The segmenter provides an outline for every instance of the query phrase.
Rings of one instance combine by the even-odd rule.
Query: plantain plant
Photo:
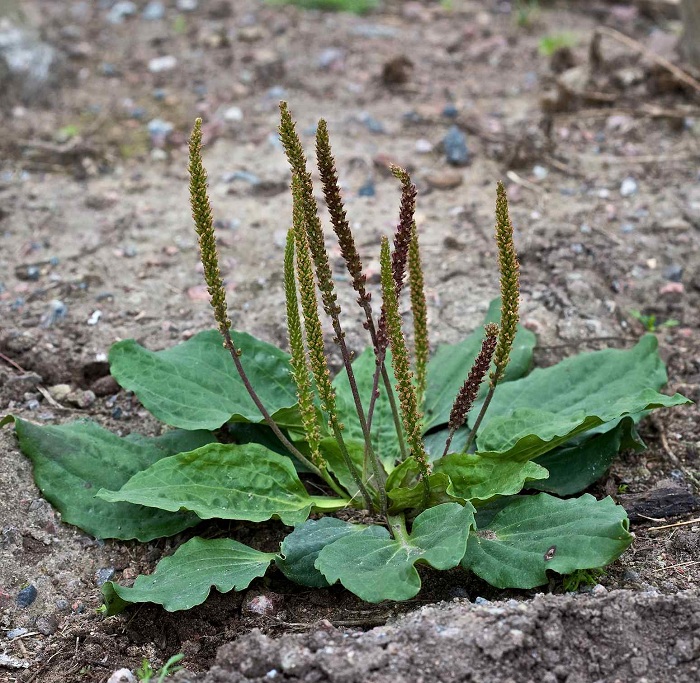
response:
[[[207,520],[280,521],[292,529],[276,552],[262,552],[230,538],[207,537],[206,527],[129,587],[107,582],[103,588],[106,612],[113,615],[131,603],[154,602],[173,612],[203,603],[213,585],[218,591],[242,590],[274,564],[288,579],[307,587],[323,587],[338,582],[365,601],[406,600],[416,595],[422,585],[416,564],[446,570],[461,566],[497,587],[531,588],[548,582],[548,571],[565,574],[606,566],[632,542],[625,510],[608,498],[598,500],[583,491],[603,474],[621,448],[644,448],[635,426],[649,410],[688,403],[683,396],[658,393],[667,380],[654,335],[645,335],[633,349],[585,353],[530,373],[535,336],[519,325],[519,270],[505,188],[500,182],[496,190],[496,240],[499,257],[501,296],[489,308],[484,327],[457,344],[440,346],[430,358],[425,292],[415,214],[416,189],[405,169],[392,169],[401,189],[399,220],[392,242],[381,239],[381,305],[375,305],[344,208],[325,121],[318,122],[316,152],[324,197],[370,343],[356,359],[346,342],[333,277],[306,158],[288,107],[282,102],[279,134],[291,167],[292,218],[283,258],[289,353],[232,328],[218,258],[202,150],[201,120],[197,120],[191,135],[189,168],[192,212],[217,327],[172,348],[152,353],[132,340],[117,342],[109,352],[112,376],[170,429],[154,439],[134,434],[121,438],[90,422],[42,427],[12,416],[22,451],[33,460],[36,483],[67,521],[100,538],[151,540],[174,535]],[[322,310],[344,365],[332,378],[324,343]],[[399,307],[406,288],[412,311],[410,335]]]

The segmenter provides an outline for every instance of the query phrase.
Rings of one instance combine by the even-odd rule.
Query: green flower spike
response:
[[[427,318],[427,308],[424,287],[424,280],[420,254],[416,222],[412,227],[412,233],[408,256],[408,277],[410,292],[411,308],[413,315],[414,337],[414,356],[416,380],[418,399],[418,406],[422,405],[427,383],[427,367],[429,356],[429,340]]]
[[[500,330],[494,356],[495,369],[491,372],[489,390],[466,443],[464,453],[468,451],[475,439],[480,425],[493,397],[497,384],[503,376],[510,357],[510,352],[516,335],[519,316],[519,266],[513,238],[513,226],[509,216],[508,202],[505,187],[500,180],[497,185],[496,212],[496,240],[499,256],[501,300],[501,311]]]
[[[299,401],[299,410],[302,420],[307,441],[310,448],[312,461],[321,469],[325,468],[325,463],[320,453],[319,448],[321,437],[314,400],[314,393],[304,343],[298,304],[295,274],[294,257],[295,252],[294,235],[294,229],[288,230],[284,259],[284,279],[286,302],[288,335],[291,355],[290,363]]]
[[[380,261],[383,299],[387,322],[386,327],[393,358],[393,366],[396,379],[404,427],[407,441],[412,456],[417,462],[427,493],[429,494],[427,475],[431,472],[421,435],[421,415],[418,409],[417,399],[413,382],[413,374],[410,369],[406,344],[402,329],[401,317],[399,310],[388,239],[382,237]]]

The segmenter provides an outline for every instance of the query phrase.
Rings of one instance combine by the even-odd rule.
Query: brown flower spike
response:
[[[468,414],[478,394],[479,389],[489,369],[496,346],[499,328],[495,323],[490,323],[485,326],[485,337],[482,343],[481,349],[475,360],[465,381],[456,398],[451,411],[448,424],[449,432],[444,451],[443,456],[447,455],[455,433],[465,422]]]

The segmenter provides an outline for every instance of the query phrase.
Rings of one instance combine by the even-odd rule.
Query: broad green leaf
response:
[[[336,440],[332,438],[326,438],[321,441],[320,446],[320,450],[327,462],[329,470],[334,473],[336,479],[349,495],[353,498],[357,498],[360,494],[359,490],[346,464]],[[364,443],[349,439],[344,441],[348,454],[360,473],[362,473],[364,460]]]
[[[276,558],[276,554],[257,551],[231,539],[206,539],[195,537],[180,546],[174,554],[161,560],[152,575],[140,575],[132,587],[125,587],[112,582],[105,583],[102,589],[108,615],[116,614],[129,604],[147,602],[160,604],[169,612],[189,609],[205,601],[210,592],[212,586],[222,593],[246,589],[254,579],[264,575],[271,561]]]
[[[386,487],[390,505],[390,510],[393,515],[402,510],[421,507],[424,503],[424,484],[419,480],[420,468],[414,459],[410,458],[400,464],[392,471],[387,480]],[[442,473],[434,473],[429,475],[428,480],[430,492],[426,507],[432,507],[439,504],[454,501],[464,504],[465,500],[458,497],[446,494],[450,484],[449,477]]]
[[[539,490],[566,496],[581,492],[603,476],[620,450],[628,443],[639,443],[633,439],[636,432],[632,417],[626,417],[616,426],[607,432],[595,435],[575,445],[555,449],[536,459],[536,463],[549,470],[549,479],[529,483],[528,488]]]
[[[549,475],[545,468],[532,462],[522,462],[489,458],[474,454],[451,453],[435,462],[434,472],[448,476],[452,484],[447,488],[447,493],[465,500],[487,500],[495,496],[507,496],[519,493],[528,481],[546,479]]]
[[[424,436],[423,441],[430,460],[433,463],[443,456],[446,440],[450,430],[446,427],[444,428],[435,430]],[[461,452],[466,444],[467,438],[471,431],[465,426],[456,431],[450,447],[451,452]]]
[[[160,511],[128,503],[113,504],[95,497],[100,488],[119,488],[134,475],[184,447],[201,446],[214,440],[210,432],[187,432],[175,430],[155,439],[133,435],[128,438],[121,438],[91,422],[78,422],[57,426],[48,425],[40,426],[14,417],[20,449],[33,463],[35,481],[45,498],[61,513],[63,521],[76,526],[98,538],[137,539],[144,542],[160,537],[173,535],[197,524],[199,520],[195,515]]]
[[[477,438],[478,452],[521,460],[532,459],[566,442],[574,436],[606,423],[656,408],[690,403],[682,395],[666,396],[657,391],[666,381],[666,373],[657,351],[657,339],[652,335],[647,335],[631,350],[607,350],[577,355],[549,368],[535,370],[525,378],[498,386]]]
[[[383,382],[380,375],[379,382],[379,390],[380,394],[375,406],[371,431],[373,444],[388,473],[393,469],[400,453],[390,402]],[[336,392],[338,418],[345,428],[342,435],[349,440],[363,441],[363,436],[356,410],[346,371],[342,369],[332,382]],[[353,371],[364,411],[368,411],[373,385],[373,379],[376,366],[373,348],[368,348],[352,362]],[[387,351],[386,363],[391,381],[392,389],[398,406],[398,399],[394,388],[396,384],[391,366],[391,352]]]
[[[281,557],[276,558],[276,564],[286,577],[298,584],[310,587],[325,587],[329,585],[322,574],[315,568],[314,564],[320,551],[326,546],[344,537],[364,531],[367,527],[363,525],[352,524],[333,517],[323,517],[317,520],[308,520],[295,528],[293,532],[286,537],[281,545]]]
[[[423,428],[425,432],[448,422],[451,409],[455,399],[466,378],[473,363],[480,350],[484,335],[483,326],[478,328],[466,339],[456,344],[439,346],[428,364],[428,378],[424,409],[425,416]],[[519,325],[505,375],[504,382],[515,380],[526,374],[531,369],[533,349],[536,343],[535,334]],[[484,323],[500,322],[500,299],[494,299],[490,305]],[[485,383],[480,390],[480,397],[486,393]]]
[[[122,387],[134,392],[145,407],[156,417],[167,424],[185,429],[217,429],[228,421],[260,423],[262,418],[239,376],[229,353],[223,346],[220,334],[215,329],[199,333],[185,342],[164,350],[155,352],[147,350],[133,340],[120,341],[111,347],[109,355],[111,373]],[[242,352],[241,361],[251,382],[262,402],[278,423],[283,426],[299,424],[296,389],[289,371],[289,356],[279,349],[242,332],[232,332],[233,339]]]
[[[498,512],[487,525],[479,528],[469,539],[467,551],[462,564],[495,587],[528,589],[547,583],[547,569],[566,575],[577,570],[606,566],[620,556],[632,541],[625,510],[609,498],[599,501],[587,493],[576,499],[563,500],[542,493],[532,496],[518,497]]]
[[[278,517],[284,524],[293,525],[303,522],[308,516],[314,501],[308,494],[298,477],[291,460],[254,443],[242,445],[217,443],[160,460],[148,469],[135,475],[117,491],[103,490],[98,493],[100,497],[111,502],[124,501],[169,511],[190,510],[203,519],[233,519],[259,522]]]
[[[360,533],[346,536],[322,548],[314,565],[325,577],[330,584],[340,581],[342,585],[365,601],[375,603],[384,600],[407,600],[416,595],[420,589],[420,578],[413,564],[420,562],[428,564],[437,569],[449,569],[458,565],[466,548],[468,535],[474,521],[474,509],[468,504],[464,507],[456,503],[447,503],[426,510],[415,519],[411,533],[404,542],[392,538],[384,527],[372,526]]]

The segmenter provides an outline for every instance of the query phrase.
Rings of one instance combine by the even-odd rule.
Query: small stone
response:
[[[35,586],[30,584],[24,588],[19,591],[16,601],[18,606],[21,608],[25,608],[31,605],[35,600],[38,594],[38,592]]]
[[[70,393],[66,398],[66,402],[73,404],[82,409],[86,409],[95,403],[96,399],[95,393],[90,390],[78,390]]]
[[[178,10],[185,12],[189,12],[194,11],[198,8],[198,0],[177,0],[176,6]]]
[[[385,127],[383,123],[373,117],[367,112],[363,112],[359,117],[360,120],[370,133],[377,134],[385,134]]]
[[[66,399],[70,395],[73,390],[70,385],[66,384],[58,384],[52,386],[48,388],[49,395],[56,401],[60,403]]]
[[[620,195],[623,197],[628,197],[632,196],[636,194],[638,190],[638,185],[635,179],[631,177],[626,177],[622,182],[620,188]]]
[[[59,300],[52,300],[47,311],[41,316],[41,326],[45,328],[51,327],[52,325],[66,317],[68,309],[66,304]]]
[[[374,183],[372,179],[368,179],[358,190],[358,196],[363,197],[372,197],[376,195],[376,189]]]
[[[91,385],[91,389],[96,396],[104,397],[116,394],[121,389],[112,375],[108,375],[96,379]]]
[[[268,616],[273,614],[276,612],[277,608],[274,601],[268,595],[261,594],[252,597],[246,600],[243,605],[243,611],[259,615],[264,615]]]
[[[171,55],[167,55],[165,56],[157,57],[148,61],[148,68],[151,73],[159,73],[173,70],[177,65],[178,62],[176,57]]]
[[[549,171],[546,167],[539,165],[535,165],[532,171],[534,176],[536,180],[541,181],[547,178]]]
[[[137,679],[129,669],[123,668],[113,672],[107,681],[107,683],[137,683]]]
[[[95,573],[95,577],[97,585],[101,586],[105,583],[110,580],[114,577],[116,571],[114,567],[107,567],[105,568],[101,568]]]
[[[24,628],[15,628],[7,632],[6,637],[9,640],[16,638],[28,633],[28,629]]]
[[[659,295],[680,294],[684,294],[684,287],[683,283],[679,282],[669,282],[662,286],[659,290]]]
[[[455,166],[465,166],[469,164],[470,156],[466,142],[466,137],[462,131],[456,126],[452,126],[443,139],[443,146],[446,159],[449,164]]]
[[[129,0],[121,0],[113,5],[107,15],[107,22],[114,24],[121,24],[127,17],[135,15],[138,9],[135,3]]]
[[[54,634],[58,629],[58,621],[54,615],[42,615],[37,618],[35,626],[37,630],[43,635],[48,636]]]
[[[451,103],[446,104],[441,113],[442,116],[446,118],[452,119],[456,118],[459,114],[459,110],[455,104]]]
[[[671,264],[665,268],[662,273],[664,278],[672,282],[681,282],[683,274],[683,267],[678,264]]]
[[[165,16],[165,7],[162,2],[152,1],[146,5],[142,13],[142,16],[145,20],[152,21],[162,20]]]
[[[591,595],[598,597],[599,597],[608,593],[607,588],[601,584],[596,584],[591,590]]]
[[[490,603],[490,601],[484,598],[479,596],[474,600],[474,604],[477,605],[486,605]]]
[[[95,310],[90,316],[87,321],[88,326],[92,326],[97,325],[102,316],[102,314],[101,310]]]
[[[346,53],[344,49],[332,47],[322,50],[317,59],[318,66],[322,70],[339,70],[342,66]]]
[[[232,122],[239,122],[243,120],[243,113],[240,107],[236,106],[233,106],[226,109],[223,113],[223,117],[225,121]]]
[[[433,144],[429,140],[425,139],[418,139],[415,143],[415,151],[420,154],[427,154],[432,152],[434,148]]]
[[[70,610],[70,603],[64,598],[60,598],[55,601],[55,605],[57,610],[62,612],[66,612]]]
[[[443,171],[436,171],[429,174],[426,178],[426,180],[430,187],[437,190],[450,190],[460,186],[463,182],[463,175],[460,171],[445,170]]]

